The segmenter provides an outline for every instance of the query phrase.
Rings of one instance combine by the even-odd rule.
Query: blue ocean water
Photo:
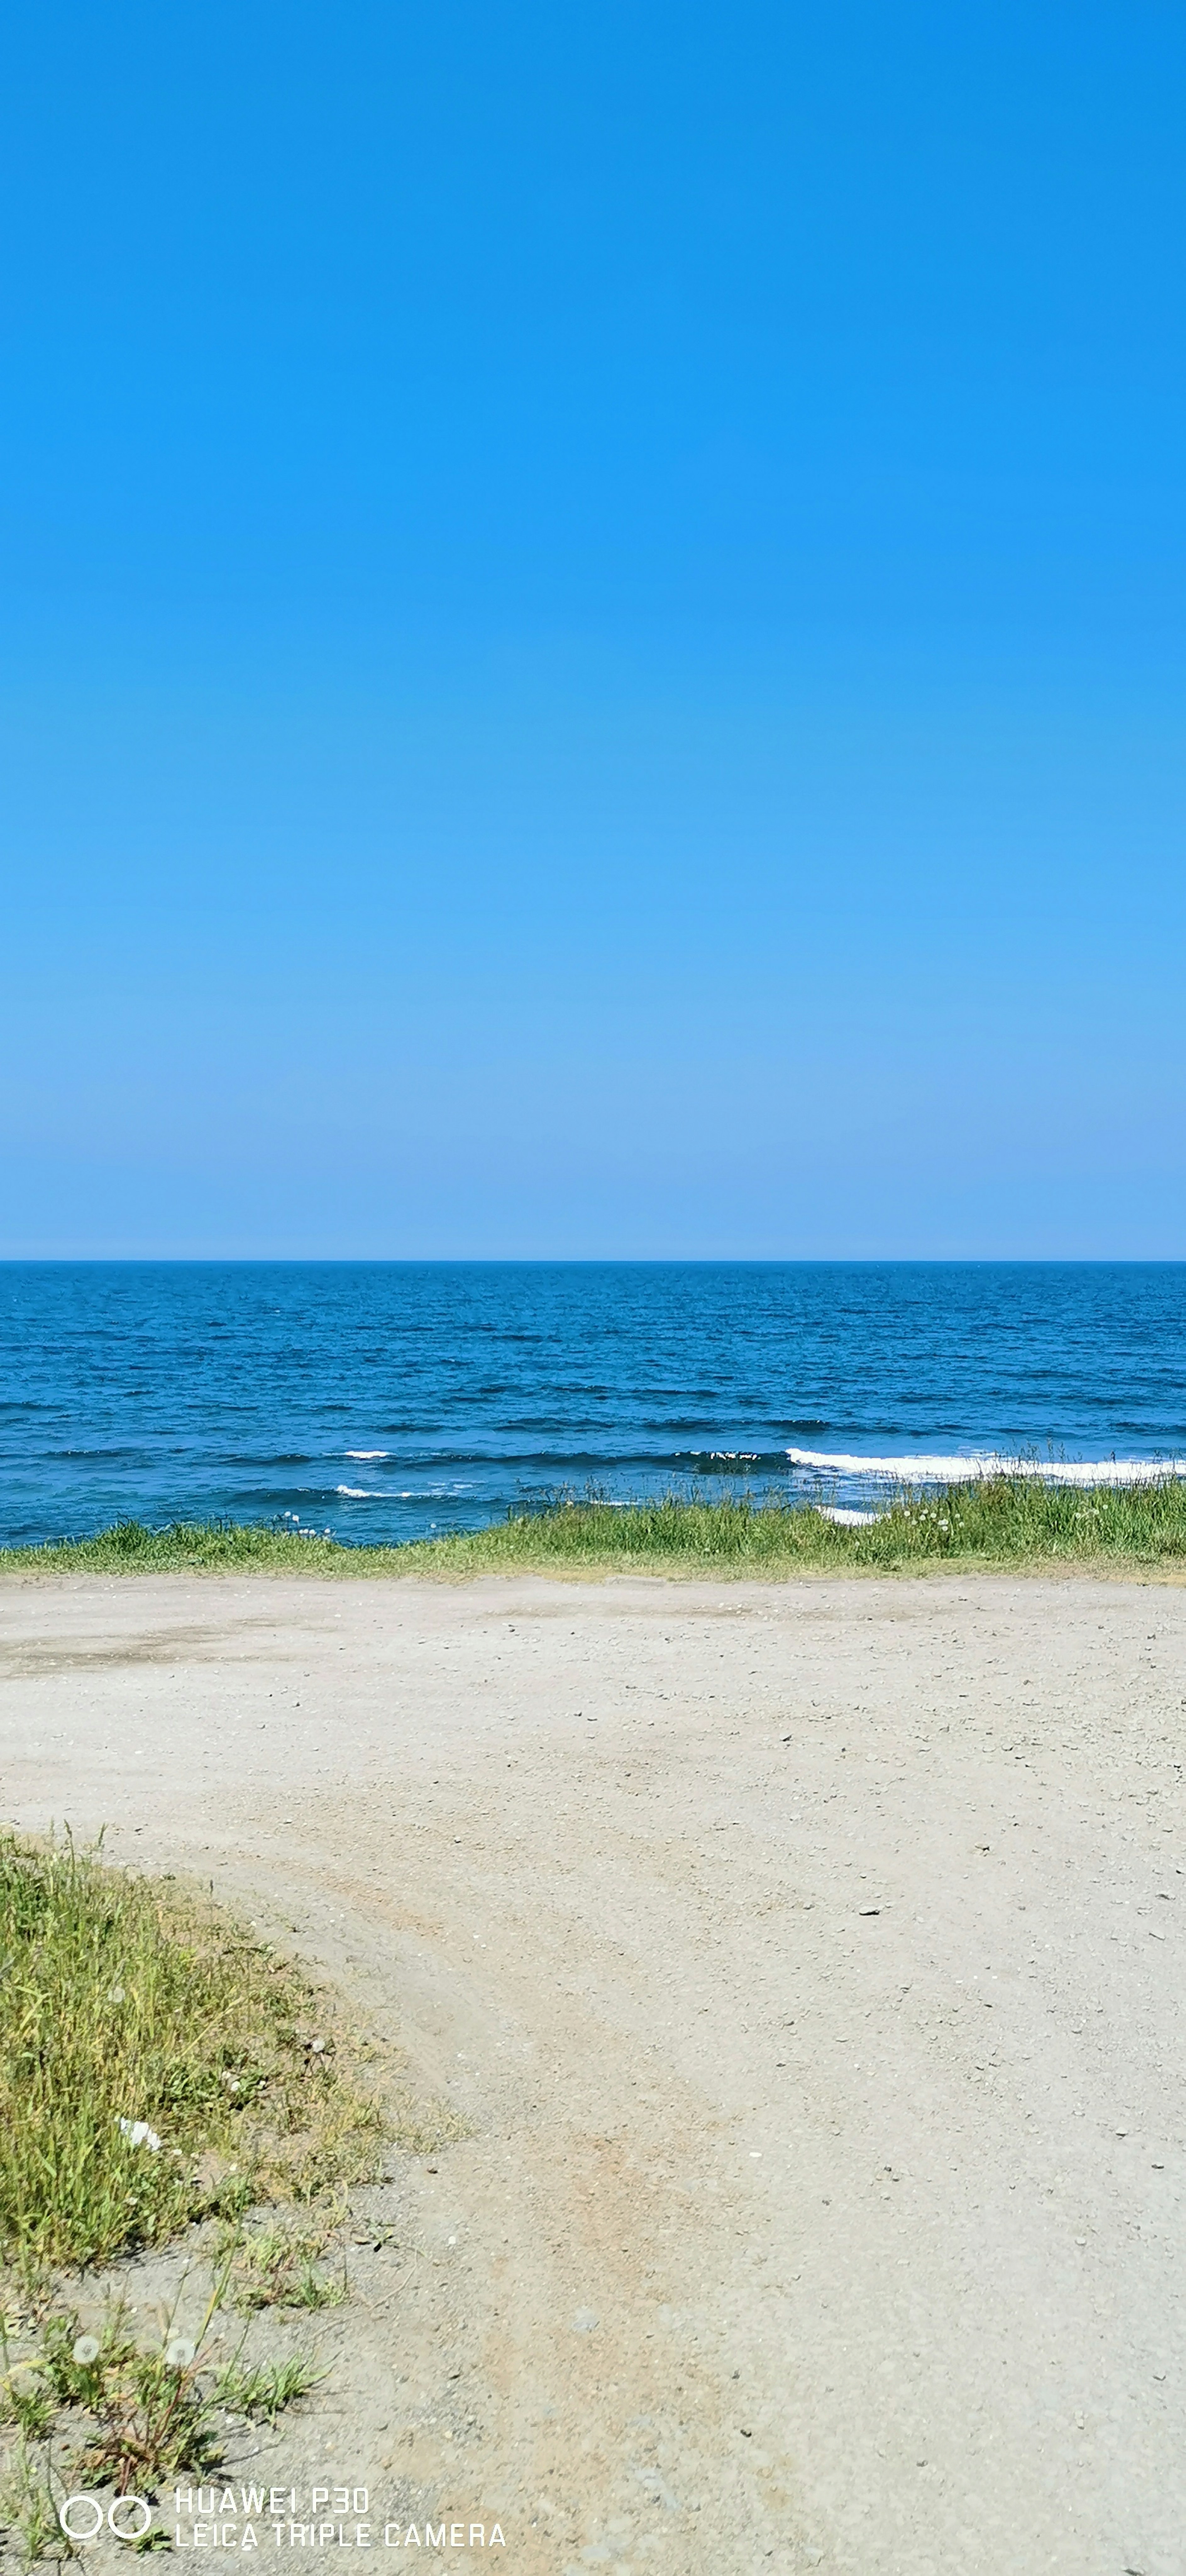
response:
[[[788,1446],[867,1457],[990,1449],[1091,1459],[1186,1454],[1186,1264],[8,1263],[0,1265],[0,1544],[91,1532],[126,1514],[158,1525],[176,1517],[297,1518],[349,1541],[397,1540],[486,1522],[529,1496],[592,1484],[618,1498],[662,1489],[699,1473],[713,1451],[754,1453],[755,1477],[806,1488],[784,1461]],[[835,1502],[866,1500],[859,1473],[829,1478]]]

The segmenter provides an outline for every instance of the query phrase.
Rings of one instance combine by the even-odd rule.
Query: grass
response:
[[[468,2132],[452,2111],[386,2087],[382,2111],[363,2077],[365,2053],[294,1967],[222,1912],[178,1888],[105,1865],[100,1851],[0,1837],[0,2451],[0,2555],[7,2539],[27,2563],[80,2554],[58,2513],[68,2494],[96,2489],[149,2498],[179,2472],[203,2472],[222,2460],[228,2417],[271,2423],[327,2376],[303,2350],[246,2359],[244,2348],[254,2310],[319,2311],[349,2297],[344,2254],[328,2269],[353,2180],[372,2180],[387,2140],[421,2149]],[[64,2295],[62,2268],[96,2266],[217,2214],[214,2246],[186,2256],[177,2295],[146,2342],[122,2295],[87,2329]],[[211,2274],[205,2313],[192,2335],[177,2332],[177,2311],[195,2259]],[[157,2525],[128,2538],[141,2554],[168,2544]],[[235,2307],[248,2313],[227,2352],[222,2337]]]
[[[306,2395],[327,2375],[303,2352],[251,2363],[244,2361],[242,2336],[233,2354],[219,2365],[216,2320],[229,2277],[226,2263],[216,2272],[204,2315],[192,2339],[176,2334],[176,2306],[160,2313],[158,2338],[143,2345],[129,2329],[130,2313],[122,2299],[107,2307],[97,2331],[83,2332],[76,2311],[54,2305],[0,2326],[0,2419],[15,2426],[17,2438],[0,2485],[0,2517],[29,2565],[44,2555],[77,2555],[71,2540],[88,2538],[86,2525],[65,2534],[58,2509],[68,2493],[112,2487],[117,2495],[149,2497],[179,2473],[209,2471],[223,2460],[227,2415],[275,2424],[280,2413]],[[141,2551],[166,2544],[167,2533],[150,2525],[137,2535]],[[137,2536],[135,2523],[121,2537]]]
[[[458,1580],[482,1574],[528,1572],[589,1575],[617,1572],[785,1577],[800,1572],[910,1572],[956,1562],[1004,1567],[1186,1568],[1186,1480],[1168,1473],[1150,1485],[1082,1490],[1009,1474],[964,1485],[899,1494],[874,1524],[860,1529],[837,1526],[820,1510],[775,1492],[679,1493],[621,1508],[598,1496],[561,1497],[481,1530],[393,1547],[360,1548],[263,1524],[177,1523],[156,1532],[129,1520],[91,1538],[0,1552],[0,1572],[23,1574],[212,1571],[295,1572],[342,1578],[416,1576]]]
[[[349,2294],[345,2263],[337,2277],[316,2268],[329,2247],[337,2224],[345,2214],[340,2202],[330,2211],[327,2222],[313,2229],[273,2223],[247,2230],[241,2227],[226,2231],[221,2249],[228,2266],[228,2292],[235,2305],[248,2311],[272,2307],[313,2310],[344,2304]]]
[[[58,2509],[65,2496],[60,2480],[55,2481],[48,2454],[32,2446],[23,2434],[0,2483],[0,2532],[15,2539],[20,2555],[28,2567],[47,2555],[60,2559],[76,2554],[64,2543]]]
[[[360,2053],[327,2031],[324,2004],[293,1967],[211,1905],[197,1903],[175,1888],[105,1866],[97,1852],[78,1853],[70,1842],[41,1847],[0,1836],[0,2247],[26,2274],[40,2266],[99,2264],[130,2246],[161,2243],[197,2218],[234,2212],[268,2196],[303,2200],[373,2172],[386,2131],[379,2108],[360,2080]]]
[[[856,1528],[838,1525],[817,1508],[790,1500],[777,1491],[701,1497],[676,1493],[623,1508],[593,1496],[562,1501],[541,1512],[519,1515],[490,1530],[401,1551],[419,1570],[459,1574],[517,1570],[785,1577],[808,1571],[846,1573],[920,1570],[954,1561],[1020,1566],[1047,1563],[1161,1564],[1176,1559],[1186,1566],[1186,1481],[1168,1477],[1152,1486],[1078,1491],[1017,1475],[900,1496],[872,1524]]]
[[[214,2386],[214,2402],[251,2418],[274,2424],[279,2413],[307,2393],[328,2373],[316,2371],[304,2356],[297,2354],[282,2360],[247,2365],[235,2360],[220,2375]]]
[[[356,1555],[373,1554],[386,1560],[397,1559],[400,1550],[359,1551],[268,1523],[176,1522],[155,1531],[134,1519],[126,1519],[93,1536],[0,1551],[0,1571],[20,1574],[69,1572],[136,1573],[242,1570],[316,1572],[335,1571],[340,1559],[348,1572]]]

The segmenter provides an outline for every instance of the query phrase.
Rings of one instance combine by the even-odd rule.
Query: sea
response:
[[[596,1493],[617,1502],[668,1491],[771,1490],[860,1510],[897,1460],[964,1461],[989,1454],[1046,1462],[1186,1460],[1186,1263],[244,1262],[0,1263],[0,1545],[91,1534],[117,1520],[238,1519],[329,1533],[349,1544],[396,1542],[484,1524],[558,1495]]]

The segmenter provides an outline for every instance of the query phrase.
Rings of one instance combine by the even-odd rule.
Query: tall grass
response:
[[[1153,1483],[1128,1487],[1072,1488],[1007,1474],[944,1488],[901,1492],[874,1522],[860,1529],[836,1525],[822,1510],[770,1492],[679,1493],[622,1507],[597,1496],[561,1497],[478,1531],[390,1547],[349,1546],[259,1524],[177,1523],[155,1532],[128,1520],[90,1539],[0,1553],[0,1573],[238,1571],[355,1577],[428,1576],[454,1580],[485,1573],[536,1571],[788,1576],[798,1571],[859,1572],[921,1571],[954,1562],[1007,1566],[1186,1567],[1186,1481],[1168,1472]]]
[[[174,1522],[156,1530],[129,1517],[92,1536],[0,1550],[0,1573],[77,1572],[122,1573],[240,1570],[311,1572],[333,1570],[343,1558],[349,1571],[355,1557],[365,1553],[388,1557],[397,1552],[348,1550],[331,1540],[267,1523],[237,1523],[221,1519],[205,1522]]]
[[[65,1844],[42,1848],[0,1838],[0,2243],[24,2265],[101,2262],[129,2244],[159,2242],[199,2215],[234,2209],[273,2189],[301,2196],[373,2169],[384,2132],[377,2107],[353,2082],[347,2051],[337,2051],[317,1999],[295,1971],[222,1914]]]
[[[1027,1477],[1002,1477],[925,1492],[902,1492],[877,1519],[860,1528],[837,1524],[820,1508],[789,1501],[781,1495],[728,1494],[702,1499],[677,1493],[622,1508],[595,1497],[560,1502],[545,1511],[519,1515],[489,1530],[404,1551],[428,1570],[585,1569],[787,1575],[812,1570],[843,1572],[917,1570],[959,1560],[1018,1566],[1043,1563],[1153,1565],[1186,1560],[1186,1482],[1171,1477],[1143,1487],[1080,1490],[1049,1486]]]

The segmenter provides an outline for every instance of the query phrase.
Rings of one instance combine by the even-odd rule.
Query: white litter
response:
[[[143,2145],[153,2152],[160,2151],[162,2144],[161,2138],[146,2121],[131,2121],[121,2117],[118,2124],[121,2132],[133,2147]]]

